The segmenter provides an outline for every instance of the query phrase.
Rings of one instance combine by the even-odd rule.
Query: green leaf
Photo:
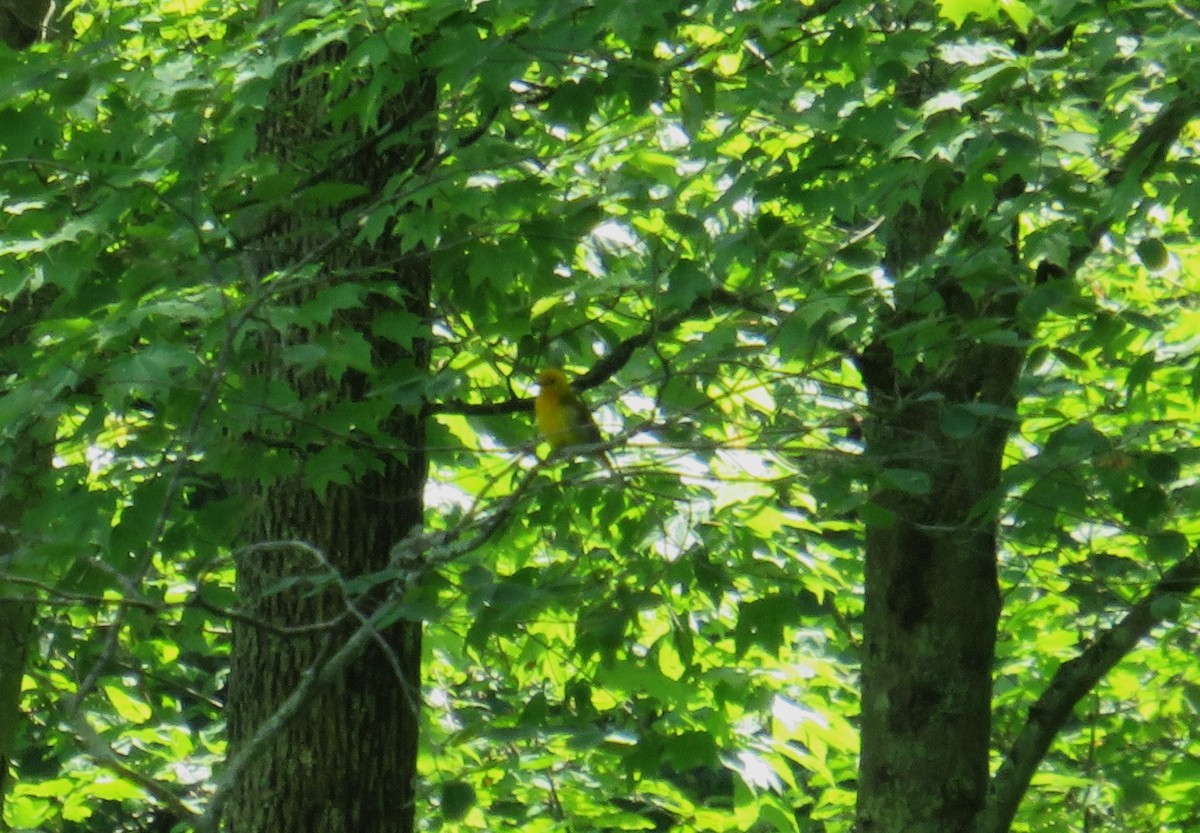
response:
[[[336,182],[324,182],[306,188],[296,197],[297,205],[306,210],[313,211],[324,211],[363,196],[368,192],[364,186],[352,183]]]
[[[995,20],[1000,14],[1000,0],[937,0],[937,12],[956,26],[960,26],[965,23],[968,17],[976,17],[982,20]]]
[[[1074,370],[1082,370],[1087,369],[1088,363],[1081,357],[1072,351],[1057,347],[1052,347],[1050,351],[1053,355],[1067,367]]]
[[[340,330],[326,340],[326,353],[322,362],[326,371],[334,381],[340,380],[347,370],[354,370],[369,373],[374,369],[373,360],[373,351],[370,343],[363,334],[355,331]]]
[[[548,102],[547,115],[554,121],[560,121],[579,129],[584,128],[596,109],[597,96],[599,91],[597,83],[590,79],[578,79],[559,85]]]
[[[122,688],[114,685],[104,685],[103,689],[107,698],[117,713],[122,719],[134,724],[146,723],[153,716],[153,712],[147,704],[133,697]]]
[[[477,799],[474,787],[465,781],[449,781],[442,784],[440,790],[440,806],[443,817],[450,821],[456,821],[462,819],[476,803]]]
[[[1028,33],[1030,24],[1036,19],[1037,14],[1031,7],[1021,0],[999,0],[1000,7],[1009,18],[1023,34]]]
[[[625,75],[623,84],[627,97],[630,113],[641,113],[646,111],[652,103],[658,99],[660,94],[660,80],[656,73],[645,69],[638,69]]]
[[[102,801],[119,801],[144,800],[146,794],[140,786],[124,779],[119,778],[108,780],[98,780],[86,785],[83,791],[89,796]],[[88,812],[76,820],[89,817],[92,813]]]
[[[942,412],[941,419],[941,430],[948,436],[954,439],[964,439],[974,433],[978,424],[976,416],[969,410],[956,405],[951,405]]]
[[[1145,470],[1149,478],[1159,485],[1169,485],[1177,481],[1181,474],[1182,467],[1180,462],[1174,454],[1160,453],[1151,455],[1144,461]]]
[[[691,629],[683,623],[672,624],[671,632],[672,642],[681,662],[685,669],[689,669],[693,666],[695,655],[694,635]]]
[[[1190,545],[1186,536],[1176,531],[1164,531],[1148,536],[1146,543],[1146,551],[1151,560],[1160,563],[1178,561],[1185,557],[1190,549]]]
[[[697,584],[702,591],[706,593],[714,603],[719,602],[729,588],[731,581],[731,575],[724,567],[711,559],[706,548],[697,546],[691,550],[691,562]]]
[[[153,536],[160,523],[163,514],[172,508],[166,505],[166,497],[169,486],[167,478],[155,477],[131,488],[132,501],[121,509],[118,522],[113,527],[105,556],[106,563],[124,572],[128,571],[154,550],[157,544]]]
[[[108,381],[111,386],[126,393],[152,397],[180,382],[185,376],[188,369],[196,364],[195,352],[180,344],[167,344],[159,343],[149,345],[124,358],[115,360],[110,367]]]
[[[668,287],[662,298],[665,309],[685,309],[691,306],[694,301],[711,290],[712,286],[709,273],[691,260],[681,259],[668,276]]]
[[[932,487],[932,481],[930,475],[926,472],[919,470],[903,468],[884,468],[882,472],[882,476],[887,485],[899,491],[916,495],[928,494]]]
[[[1137,243],[1136,250],[1139,259],[1150,272],[1159,272],[1165,270],[1171,261],[1168,250],[1159,238],[1146,238]]]
[[[879,256],[875,250],[866,244],[854,244],[854,245],[841,249],[837,253],[838,260],[850,267],[861,269],[867,269],[877,266],[879,262]]]
[[[863,522],[870,527],[885,529],[891,527],[897,520],[896,514],[892,511],[875,503],[868,502],[859,507],[859,514]]]
[[[71,72],[52,85],[50,91],[51,99],[56,105],[65,107],[73,105],[83,99],[90,91],[93,81],[91,74],[87,72]]]
[[[15,110],[8,109],[2,110],[5,128],[0,140],[10,156],[17,157],[34,156],[39,145],[53,137],[55,129],[54,119],[43,107],[29,106]]]
[[[18,829],[36,830],[43,828],[43,824],[54,816],[55,809],[58,802],[17,793],[6,798],[5,805],[5,817]]]
[[[1150,525],[1165,513],[1167,506],[1167,497],[1165,492],[1160,488],[1152,486],[1139,486],[1130,490],[1120,499],[1119,504],[1120,509],[1128,523],[1135,528],[1144,528]]]
[[[1130,398],[1139,390],[1144,391],[1157,365],[1157,360],[1154,352],[1146,352],[1133,361],[1126,375],[1126,386],[1127,394]]]
[[[685,772],[699,768],[712,766],[718,762],[719,749],[713,737],[709,732],[697,730],[666,737],[663,744],[663,758],[678,771]]]
[[[1180,597],[1175,594],[1166,594],[1155,599],[1151,602],[1150,609],[1152,616],[1161,621],[1168,621],[1176,619],[1180,614],[1182,607],[1182,603]]]
[[[735,639],[738,655],[743,655],[751,646],[758,646],[770,654],[777,653],[782,645],[785,625],[799,618],[795,598],[789,595],[777,594],[740,604],[738,608],[738,618],[735,630]]]

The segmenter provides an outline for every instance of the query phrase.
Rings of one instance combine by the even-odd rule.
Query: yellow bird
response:
[[[535,402],[535,418],[540,433],[550,444],[555,452],[578,446],[595,446],[602,443],[603,439],[587,406],[574,390],[568,377],[562,370],[552,368],[542,370],[538,377],[539,392]],[[602,449],[598,448],[587,452],[592,456],[614,471],[612,464]]]

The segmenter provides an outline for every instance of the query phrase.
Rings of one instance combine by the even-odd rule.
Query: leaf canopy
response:
[[[81,712],[123,763],[166,788],[202,802],[223,753],[220,706],[234,613],[231,551],[247,498],[229,484],[268,483],[298,466],[318,491],[404,452],[402,440],[386,434],[394,407],[427,407],[429,533],[469,531],[505,519],[489,542],[442,565],[394,615],[427,620],[421,813],[426,830],[850,830],[856,759],[863,523],[886,525],[890,510],[870,501],[876,485],[924,496],[932,487],[913,462],[862,454],[864,388],[851,358],[898,309],[909,316],[887,342],[901,369],[937,368],[971,344],[1020,342],[1029,350],[1016,413],[982,402],[931,401],[948,440],[962,443],[996,419],[1014,426],[999,495],[1004,609],[996,669],[995,748],[1007,743],[1058,664],[1115,619],[1198,540],[1196,397],[1200,255],[1195,83],[1200,20],[1182,4],[945,1],[937,3],[547,2],[356,4],[289,2],[269,21],[233,4],[112,2],[76,10],[72,44],[0,52],[2,455],[32,432],[50,432],[55,462],[24,509],[3,571],[18,594],[38,599],[46,611],[26,682],[18,777],[4,808],[10,826],[51,831],[134,828],[154,812],[145,786],[87,754],[68,718]],[[1193,599],[1176,598],[1156,613],[1166,622],[1103,682],[1057,741],[1013,828],[1177,830],[1196,825],[1200,775],[1191,725],[1200,706]],[[428,253],[436,276],[429,319],[375,316],[368,333],[326,327],[339,313],[367,311],[403,290],[374,273],[328,274],[318,244],[267,276],[248,273],[247,256],[274,211],[296,206],[317,219],[308,238],[393,247],[397,261]],[[527,411],[537,369],[554,364],[577,372],[625,481],[615,481],[588,461],[539,461]],[[256,134],[276,80],[296,60],[335,48],[327,138],[286,166],[257,152]],[[421,72],[433,73],[438,91],[439,145],[434,156],[397,171],[380,194],[338,179],[348,155],[411,139],[411,126],[384,123],[382,104]],[[258,330],[316,333],[271,358],[296,376],[363,379],[364,393],[352,401],[309,397],[282,381],[254,385]],[[938,291],[937,276],[951,273],[966,308],[1015,272],[1027,277],[1016,320],[975,309],[968,315]],[[890,237],[882,220],[948,194],[949,231],[933,241]],[[427,339],[433,373],[380,365],[372,337],[408,347]],[[1179,113],[1182,131],[1164,159],[1141,144],[1161,113]],[[889,254],[922,254],[898,274],[885,267]],[[80,681],[97,668],[101,686],[74,703]],[[365,593],[395,574],[360,578],[352,590]]]

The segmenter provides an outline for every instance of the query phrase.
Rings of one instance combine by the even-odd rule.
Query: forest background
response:
[[[5,826],[18,831],[469,831],[1179,831],[1200,828],[1197,582],[1200,209],[1200,14],[1183,3],[960,0],[902,2],[741,0],[217,3],[0,4],[0,239],[0,736]],[[619,477],[586,459],[546,458],[530,424],[535,375],[561,365],[592,404]]]

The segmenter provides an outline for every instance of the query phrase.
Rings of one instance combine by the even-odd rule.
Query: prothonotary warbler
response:
[[[574,390],[568,377],[562,370],[550,368],[540,371],[538,378],[539,392],[535,402],[535,418],[540,434],[548,441],[555,452],[577,447],[598,446],[604,441],[587,405]],[[597,447],[586,451],[616,474],[616,470],[602,448]]]

